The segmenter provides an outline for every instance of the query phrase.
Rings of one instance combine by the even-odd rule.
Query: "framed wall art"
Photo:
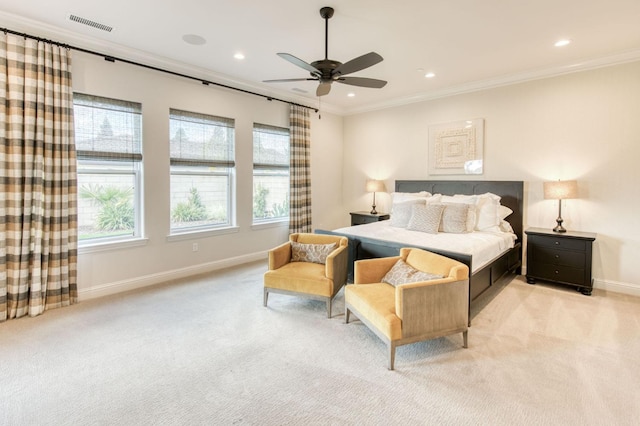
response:
[[[465,175],[472,174],[483,174],[484,119],[473,119],[433,125],[429,126],[428,140],[429,144],[428,155],[428,172],[432,175],[461,174]]]

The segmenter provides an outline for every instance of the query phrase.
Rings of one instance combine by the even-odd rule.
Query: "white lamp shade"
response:
[[[577,186],[577,181],[573,180],[569,180],[565,181],[556,181],[544,182],[543,186],[544,192],[544,199],[568,199],[577,198],[578,193]]]
[[[366,191],[369,192],[386,192],[386,187],[384,181],[380,180],[368,179],[366,185]]]

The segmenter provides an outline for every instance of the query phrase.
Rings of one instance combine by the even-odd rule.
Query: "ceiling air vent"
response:
[[[72,21],[105,31],[110,32],[113,30],[113,27],[99,23],[96,22],[85,18],[79,17],[75,15],[70,15],[69,18]]]

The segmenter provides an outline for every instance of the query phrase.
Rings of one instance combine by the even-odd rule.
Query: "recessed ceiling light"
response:
[[[351,92],[352,93],[348,93],[347,96],[350,97],[355,97],[355,93]]]
[[[238,60],[242,60],[246,58],[245,57],[243,53],[239,52],[238,52],[234,54],[234,58]]]
[[[571,42],[571,40],[567,39],[561,39],[554,43],[554,46],[557,47],[562,47],[570,44]]]
[[[189,44],[194,45],[202,45],[206,43],[206,41],[203,37],[193,34],[186,34],[182,36],[183,41]]]
[[[435,77],[435,73],[431,72],[429,72],[424,75],[425,78],[431,78]]]

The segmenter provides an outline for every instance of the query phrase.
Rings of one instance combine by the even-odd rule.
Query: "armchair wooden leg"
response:
[[[326,303],[327,307],[327,318],[331,318],[332,303],[332,299],[330,298],[329,298]]]
[[[268,296],[268,292],[266,288],[264,288],[263,302],[263,306],[266,307],[267,305]]]
[[[462,333],[463,335],[463,348],[468,348],[468,330],[467,330]]]
[[[396,347],[394,342],[390,342],[389,347],[389,370],[394,370],[395,353]]]
[[[350,317],[350,313],[349,309],[345,307],[345,324],[348,324],[349,322]]]

